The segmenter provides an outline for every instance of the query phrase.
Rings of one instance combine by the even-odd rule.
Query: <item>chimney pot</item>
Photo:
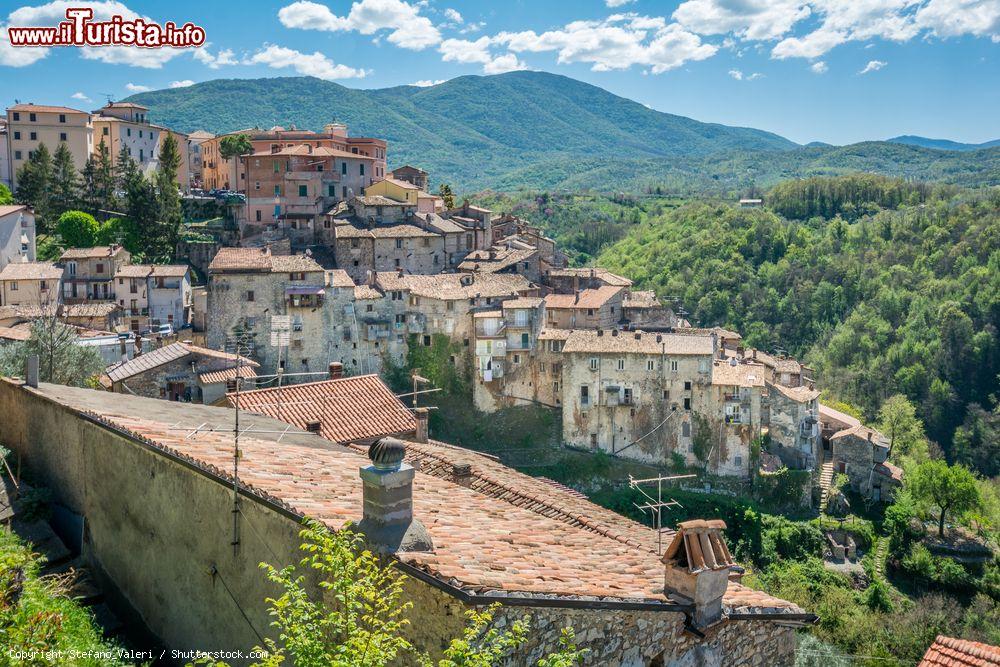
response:
[[[453,465],[453,476],[455,483],[465,487],[470,487],[472,480],[472,472],[471,465],[467,463],[457,463]]]
[[[421,522],[413,517],[413,480],[416,472],[413,467],[403,462],[405,455],[405,443],[395,438],[385,437],[368,448],[371,465],[361,467],[360,472],[363,488],[363,517],[358,527],[373,551],[383,554],[434,550],[430,535]]]
[[[736,566],[723,539],[724,522],[720,520],[692,520],[678,524],[678,531],[661,559],[665,566],[664,592],[668,596],[682,603],[694,605],[693,626],[701,630],[723,620],[722,599],[727,589],[730,574]]]
[[[321,430],[321,420],[313,420],[306,423],[306,431],[313,433],[319,433]]]
[[[339,379],[343,377],[343,364],[340,362],[331,362],[328,367],[329,379]]]

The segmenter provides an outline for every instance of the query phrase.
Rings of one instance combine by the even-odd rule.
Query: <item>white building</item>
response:
[[[26,205],[6,205],[0,207],[0,271],[9,263],[18,262],[34,262],[36,258],[35,224],[33,212]]]

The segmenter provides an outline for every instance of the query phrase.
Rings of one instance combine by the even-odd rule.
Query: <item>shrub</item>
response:
[[[92,215],[81,211],[71,210],[64,213],[58,218],[57,229],[65,244],[70,247],[93,247],[96,243],[99,225]]]

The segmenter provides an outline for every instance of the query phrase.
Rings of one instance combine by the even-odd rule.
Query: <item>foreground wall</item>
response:
[[[212,475],[82,415],[16,383],[0,380],[0,441],[23,457],[24,464],[52,489],[57,501],[85,517],[84,554],[110,579],[151,630],[169,649],[247,651],[262,642],[259,635],[274,636],[264,599],[277,593],[257,568],[262,560],[282,567],[300,558],[297,520],[249,496],[241,501],[240,550],[232,549],[232,490]],[[770,623],[731,620],[708,630],[703,642],[683,630],[683,615],[663,612],[505,607],[498,617],[503,625],[528,612],[536,625],[529,646],[507,664],[527,665],[556,646],[561,627],[573,625],[582,646],[589,649],[587,665],[791,665],[794,648],[793,630]],[[465,606],[454,597],[421,581],[407,579],[405,596],[415,604],[409,614],[414,621],[406,632],[417,646],[435,655],[462,630]],[[288,434],[296,443],[321,442],[313,436]]]

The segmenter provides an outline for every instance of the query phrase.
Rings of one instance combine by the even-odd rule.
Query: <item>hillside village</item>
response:
[[[38,261],[35,213],[26,204],[0,205],[0,346],[27,341],[38,324],[55,320],[71,327],[77,344],[98,348],[105,368],[87,390],[39,381],[38,357],[30,359],[21,378],[0,381],[1,441],[62,486],[55,492],[86,522],[88,547],[158,638],[173,647],[255,645],[254,628],[268,625],[264,605],[237,611],[214,586],[171,587],[203,565],[255,601],[267,597],[254,566],[279,554],[291,563],[299,547],[296,522],[315,517],[336,531],[354,519],[373,549],[389,557],[408,578],[416,645],[433,653],[460,629],[463,610],[501,601],[505,622],[526,606],[544,627],[525,650],[535,660],[557,645],[560,627],[570,621],[592,665],[793,664],[796,629],[818,622],[815,611],[751,588],[726,543],[726,524],[711,515],[657,531],[592,503],[574,489],[506,467],[495,456],[435,440],[422,392],[440,391],[409,364],[416,350],[443,350],[451,368],[471,380],[466,408],[486,423],[512,408],[533,407],[558,421],[562,445],[574,451],[688,474],[686,489],[748,498],[757,479],[778,478],[799,513],[825,511],[840,475],[867,506],[891,503],[904,481],[888,436],[820,399],[823,377],[791,355],[747,346],[739,331],[693,326],[680,306],[601,266],[572,266],[566,250],[529,219],[432,192],[433,175],[412,164],[391,169],[391,148],[384,139],[350,136],[346,125],[332,121],[319,132],[277,126],[214,136],[206,132],[183,134],[148,122],[143,105],[111,102],[95,112],[17,103],[0,126],[0,179],[15,188],[19,167],[42,142],[68,145],[78,166],[100,151],[131,155],[144,172],[155,171],[162,137],[176,137],[185,167],[177,172],[178,189],[193,207],[220,198],[232,222],[205,240],[179,242],[172,263],[137,262],[121,243],[63,249],[54,261]],[[384,379],[400,369],[413,383],[413,392],[398,396]],[[832,531],[826,535],[843,562],[854,541]],[[127,520],[118,524],[111,489],[128,504]],[[118,544],[134,545],[134,560],[116,557]],[[731,204],[759,208],[759,198]]]

